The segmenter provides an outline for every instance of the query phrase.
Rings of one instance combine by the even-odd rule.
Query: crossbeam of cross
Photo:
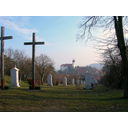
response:
[[[24,45],[32,45],[32,89],[35,89],[35,45],[37,45],[46,44],[43,42],[36,42],[36,35],[37,34],[33,33],[32,42],[24,42]]]

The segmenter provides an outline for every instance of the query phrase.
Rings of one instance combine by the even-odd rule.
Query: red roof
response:
[[[95,72],[99,74],[99,72],[97,71]]]
[[[60,66],[69,67],[67,66],[72,66],[72,64],[63,64]]]
[[[94,77],[97,81],[98,80],[100,79],[100,76]]]
[[[101,70],[100,72],[103,74],[103,72]]]
[[[78,69],[78,72],[82,72],[83,70],[82,69]]]

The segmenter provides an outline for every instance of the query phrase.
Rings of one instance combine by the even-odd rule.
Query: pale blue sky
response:
[[[81,22],[83,17],[81,16],[28,16],[12,16],[14,17],[8,16],[0,16],[0,26],[4,26],[5,28],[5,36],[13,36],[12,40],[5,41],[5,49],[10,48],[15,49],[24,50],[26,54],[30,57],[32,56],[32,46],[30,45],[24,45],[24,42],[31,42],[32,40],[32,33],[35,32],[36,34],[36,41],[43,41],[47,44],[43,45],[37,45],[36,48],[36,56],[38,56],[41,54],[45,54],[52,58],[55,63],[55,68],[56,70],[60,69],[60,65],[63,64],[68,63],[72,63],[72,60],[75,59],[77,67],[78,66],[85,66],[92,63],[96,63],[96,61],[100,58],[96,58],[97,54],[94,51],[93,47],[90,46],[91,42],[88,42],[87,45],[84,41],[82,42],[80,41],[76,42],[76,36],[79,30],[78,27],[79,23]]]

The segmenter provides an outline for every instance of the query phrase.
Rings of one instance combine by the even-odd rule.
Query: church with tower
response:
[[[76,67],[74,58],[72,61],[72,64],[63,64],[60,66],[60,70],[63,71],[69,68],[70,67],[72,67],[74,69]]]

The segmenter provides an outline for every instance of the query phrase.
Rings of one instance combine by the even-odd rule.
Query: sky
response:
[[[71,64],[73,59],[75,59],[75,62],[76,66],[85,66],[90,64],[95,63],[100,59],[96,53],[95,49],[92,47],[91,42],[85,42],[85,40],[80,41],[82,40],[77,41],[77,35],[79,31],[78,25],[82,22],[83,16],[0,16],[0,26],[4,26],[5,28],[5,36],[13,36],[13,39],[9,40],[5,40],[5,49],[11,48],[15,50],[16,49],[20,50],[25,51],[25,54],[29,56],[27,57],[32,57],[32,46],[30,45],[24,45],[24,42],[32,42],[32,33],[35,32],[36,34],[36,41],[39,42],[45,42],[45,45],[36,45],[36,56],[39,56],[40,54],[44,54],[48,56],[54,61],[55,65],[54,65],[56,70],[59,70],[61,64]]]

